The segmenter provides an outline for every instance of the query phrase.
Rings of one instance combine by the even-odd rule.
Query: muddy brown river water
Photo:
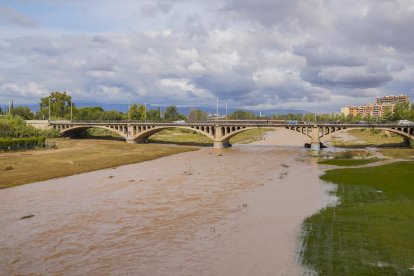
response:
[[[298,262],[300,227],[303,220],[332,201],[327,192],[331,187],[318,179],[321,170],[308,151],[302,148],[303,138],[291,132],[278,131],[268,134],[265,140],[224,150],[216,150],[209,148],[162,158],[151,161],[20,186],[0,191],[0,275],[299,275],[303,271]],[[19,218],[29,215],[35,215],[26,219]]]

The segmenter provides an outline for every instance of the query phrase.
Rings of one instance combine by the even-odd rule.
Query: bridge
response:
[[[321,139],[328,140],[333,133],[344,130],[355,129],[376,129],[383,130],[397,134],[403,137],[407,143],[414,147],[414,125],[386,124],[323,124],[317,123],[289,124],[278,121],[267,120],[225,121],[192,122],[184,123],[166,123],[152,122],[130,121],[43,121],[27,120],[28,124],[40,129],[55,129],[59,131],[62,136],[69,136],[79,131],[91,128],[99,128],[109,130],[124,138],[128,143],[148,143],[148,138],[152,135],[162,130],[170,128],[179,128],[186,129],[200,133],[211,139],[215,148],[223,148],[231,146],[229,139],[240,133],[251,129],[262,128],[281,128],[286,129],[300,133],[308,137],[312,150],[320,150]]]

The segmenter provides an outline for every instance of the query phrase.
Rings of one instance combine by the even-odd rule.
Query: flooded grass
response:
[[[328,160],[324,160],[317,162],[320,164],[328,165],[343,166],[359,166],[377,162],[381,160],[379,159],[332,159]]]
[[[335,194],[339,200],[338,205],[329,207],[306,219],[303,225],[303,244],[302,261],[305,266],[321,275],[412,275],[414,260],[414,162],[400,162],[380,166],[352,169],[337,169],[328,171],[321,178],[326,181],[338,184]]]

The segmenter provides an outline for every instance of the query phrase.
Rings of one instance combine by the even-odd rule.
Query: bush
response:
[[[38,147],[45,147],[46,143],[45,142],[46,138],[44,137],[32,137],[30,138],[4,138],[0,139],[0,150],[6,151],[9,150],[32,149]]]
[[[369,131],[371,135],[377,135],[383,132],[381,131],[383,130],[375,129],[370,129]]]
[[[26,125],[25,120],[19,116],[7,115],[0,119],[0,137],[5,138],[15,138],[44,137],[51,138],[59,136],[59,130],[40,130],[35,128],[31,126]]]
[[[347,151],[339,153],[333,158],[336,159],[351,159],[356,155],[352,152],[350,151]]]

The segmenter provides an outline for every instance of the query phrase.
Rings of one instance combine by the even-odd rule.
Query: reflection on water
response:
[[[298,238],[301,221],[329,202],[326,187],[318,178],[320,170],[307,151],[297,147],[254,146],[238,146],[220,151],[209,149],[186,153],[137,164],[32,184],[0,191],[0,232],[0,270],[5,274],[76,274],[203,275],[252,275],[297,274],[301,270],[297,264]],[[268,139],[258,144],[267,145]],[[19,218],[28,215],[34,216],[24,219]]]

